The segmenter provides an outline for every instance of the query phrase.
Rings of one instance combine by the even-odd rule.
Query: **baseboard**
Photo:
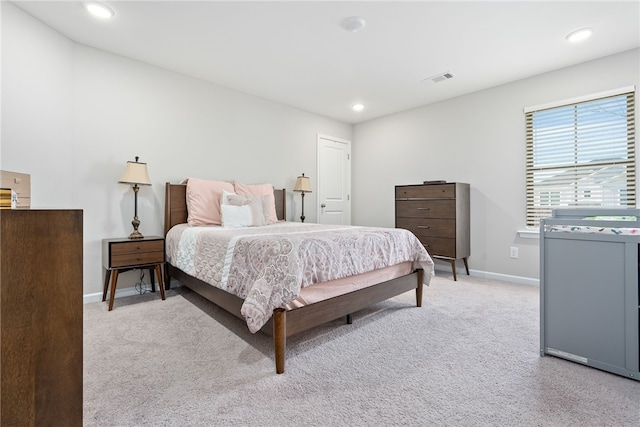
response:
[[[120,289],[119,286],[116,291],[115,299],[128,296],[139,295],[139,292],[133,287],[124,288]],[[83,295],[83,304],[98,302],[102,301],[102,292],[98,293],[87,294]],[[172,279],[171,286],[172,289],[181,286],[178,282]]]
[[[539,279],[520,276],[509,275],[484,271],[470,269],[469,271],[470,275],[478,277],[515,283],[535,286],[539,286]],[[436,264],[435,270],[445,272],[451,274],[451,268],[449,264],[443,265]],[[466,275],[466,272],[463,267],[457,267],[456,270],[457,275]]]
[[[474,276],[479,277],[496,280],[506,281],[521,284],[535,286],[539,286],[539,279],[511,275],[473,270],[470,269],[470,274]]]

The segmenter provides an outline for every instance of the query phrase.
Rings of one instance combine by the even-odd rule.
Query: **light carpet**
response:
[[[423,307],[417,309],[412,291],[354,314],[354,324],[348,325],[341,319],[288,339],[286,371],[282,376],[275,373],[271,338],[263,334],[251,334],[244,323],[185,288],[171,289],[165,302],[152,293],[116,299],[113,311],[107,312],[107,303],[87,303],[84,310],[84,426],[631,426],[640,426],[640,382],[557,358],[539,356],[539,288],[460,275],[456,283],[449,277],[436,277],[424,291]]]

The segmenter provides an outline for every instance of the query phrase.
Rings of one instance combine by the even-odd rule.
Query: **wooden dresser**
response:
[[[395,187],[396,227],[408,229],[414,233],[423,244],[433,258],[443,259],[450,262],[454,279],[457,280],[455,263],[457,259],[463,259],[467,274],[469,274],[468,261],[470,254],[470,191],[469,184],[461,183],[445,183],[441,184],[404,185]]]
[[[0,210],[0,417],[2,426],[82,426],[83,359],[83,214],[81,210],[16,210]]]

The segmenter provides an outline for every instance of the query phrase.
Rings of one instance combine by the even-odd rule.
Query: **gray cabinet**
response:
[[[540,266],[541,330],[541,355],[552,355],[638,380],[640,380],[640,342],[639,319],[640,301],[638,276],[640,235],[633,233],[633,229],[640,231],[640,222],[584,219],[595,216],[637,216],[640,220],[640,210],[556,209],[552,217],[541,220]]]

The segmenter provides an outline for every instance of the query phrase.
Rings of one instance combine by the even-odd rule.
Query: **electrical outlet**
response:
[[[510,256],[511,258],[515,258],[517,259],[519,255],[518,248],[519,247],[510,247]]]

